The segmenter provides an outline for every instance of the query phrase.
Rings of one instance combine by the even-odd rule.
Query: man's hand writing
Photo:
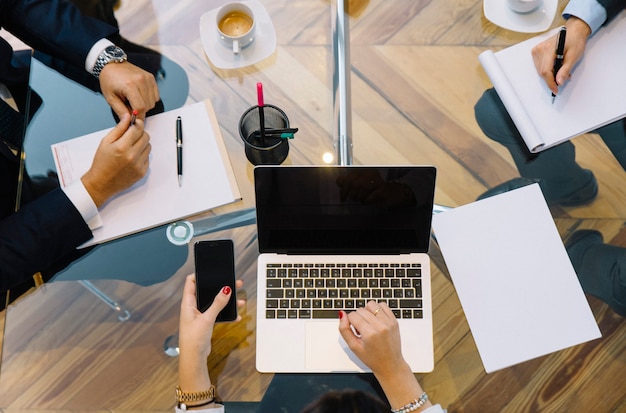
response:
[[[566,22],[567,34],[565,45],[564,59],[561,68],[556,75],[553,72],[554,63],[556,56],[556,47],[558,34],[547,39],[535,46],[531,51],[535,67],[538,73],[544,80],[546,84],[553,94],[558,94],[558,86],[561,86],[570,78],[572,69],[583,56],[588,37],[591,33],[590,27],[583,21],[572,15]]]
[[[98,208],[102,206],[110,197],[128,188],[145,176],[148,169],[149,156],[151,149],[150,138],[143,128],[144,124],[141,119],[137,119],[135,125],[130,126],[131,116],[126,112],[119,123],[102,139],[94,157],[91,167],[81,179],[83,184]]]

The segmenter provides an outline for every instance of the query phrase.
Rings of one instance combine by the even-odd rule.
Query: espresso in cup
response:
[[[237,54],[243,48],[247,46],[254,40],[255,22],[253,12],[247,5],[240,3],[228,3],[219,10],[216,17],[217,30],[221,40],[227,47],[232,47],[233,53]]]
[[[222,18],[218,24],[218,27],[221,32],[226,34],[230,36],[238,36],[243,35],[249,32],[252,27],[254,22],[251,16],[239,10],[233,10],[227,14]]]

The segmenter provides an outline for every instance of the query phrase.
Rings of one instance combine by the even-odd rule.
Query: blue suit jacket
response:
[[[34,273],[60,267],[69,262],[77,247],[92,237],[91,232],[79,213],[61,189],[57,188],[36,199],[27,191],[23,195],[24,202],[19,212],[14,213],[14,198],[17,182],[18,159],[5,149],[0,154],[0,242],[0,292],[15,288],[31,280]],[[65,0],[0,0],[0,27],[4,28],[33,48],[66,61],[79,68],[83,68],[85,59],[92,45],[100,39],[117,34],[118,30],[95,19],[83,16],[74,5]],[[6,41],[0,38],[0,83],[28,82],[27,72],[11,66],[12,50]]]
[[[606,9],[607,13],[607,22],[611,20],[614,17],[622,10],[626,7],[626,0],[598,0],[599,3]]]

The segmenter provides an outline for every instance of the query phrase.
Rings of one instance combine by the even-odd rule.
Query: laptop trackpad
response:
[[[338,320],[331,321],[311,321],[306,323],[306,339],[305,343],[306,353],[306,368],[315,371],[342,372],[353,372],[370,371],[365,364],[360,361],[348,347],[338,331]]]

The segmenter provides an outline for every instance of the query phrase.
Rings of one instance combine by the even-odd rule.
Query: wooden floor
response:
[[[351,39],[354,164],[433,164],[439,168],[436,203],[453,207],[471,202],[483,191],[518,174],[507,152],[484,136],[474,120],[473,105],[490,84],[476,57],[487,48],[497,50],[532,36],[502,30],[483,18],[481,0],[353,0],[352,4]],[[97,281],[93,283],[133,312],[130,321],[119,322],[112,311],[76,282],[54,282],[8,310],[0,384],[0,409],[7,412],[30,411],[170,411],[176,382],[176,359],[164,355],[163,342],[177,330],[178,308],[183,276],[194,269],[190,255],[180,270],[163,282],[144,287],[122,281]],[[117,14],[125,37],[149,45],[159,44],[164,53],[190,70],[190,100],[212,99],[226,139],[237,135],[232,125],[253,99],[253,83],[260,80],[282,106],[289,106],[290,119],[302,129],[299,139],[311,139],[308,145],[293,143],[288,163],[318,163],[319,146],[327,145],[331,121],[328,105],[330,23],[327,0],[262,0],[277,28],[278,54],[237,76],[207,68],[207,62],[197,57],[200,44],[197,34],[198,10],[211,8],[192,0],[123,0]],[[588,297],[603,338],[486,375],[460,303],[437,250],[433,248],[433,283],[435,371],[417,376],[431,398],[453,412],[626,412],[626,322],[595,297]],[[241,323],[217,326],[209,369],[224,400],[260,400],[272,377],[254,370],[256,273],[257,248],[253,226],[211,234],[206,238],[233,238],[237,249],[237,271],[246,284],[242,292],[248,301]],[[563,239],[579,228],[595,228],[603,232],[606,241],[626,247],[626,174],[596,135],[590,134],[575,139],[580,164],[594,171],[600,184],[598,200],[585,207],[551,209]],[[234,84],[249,84],[249,94],[233,95]],[[228,150],[241,151],[236,139],[227,139]],[[235,168],[249,171],[249,167],[234,160]],[[290,71],[295,60],[303,70]]]

